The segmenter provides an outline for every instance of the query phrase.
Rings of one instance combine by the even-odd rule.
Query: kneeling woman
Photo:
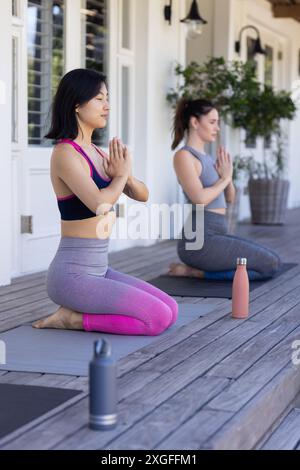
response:
[[[158,335],[174,323],[177,319],[178,309],[177,302],[165,293],[145,281],[115,270],[108,266],[108,252],[109,238],[115,218],[114,205],[123,191],[127,196],[138,201],[147,201],[148,191],[145,185],[133,177],[131,167],[131,156],[120,140],[115,138],[109,143],[109,156],[91,142],[94,129],[106,127],[109,110],[108,96],[105,77],[96,71],[84,69],[76,69],[66,74],[60,82],[53,105],[52,127],[46,138],[57,140],[51,158],[51,179],[61,215],[61,240],[56,254],[49,267],[47,274],[47,289],[49,297],[57,304],[61,306],[54,314],[37,322],[33,326],[40,328],[55,328],[80,329],[127,335]]]
[[[175,116],[173,151],[186,136],[186,144],[175,153],[174,160],[174,166],[178,181],[182,187],[187,200],[192,206],[191,219],[187,220],[195,232],[195,204],[204,204],[204,243],[202,249],[196,250],[186,250],[186,242],[193,242],[185,237],[186,229],[182,229],[182,238],[178,240],[177,250],[179,258],[185,264],[175,263],[171,264],[169,274],[175,276],[186,276],[220,280],[232,280],[235,272],[237,257],[243,257],[248,259],[247,267],[250,280],[260,280],[273,277],[280,268],[282,264],[278,255],[268,248],[249,240],[228,234],[228,226],[226,212],[227,202],[233,202],[235,197],[235,190],[232,180],[233,167],[230,156],[223,147],[219,147],[217,158],[205,153],[205,145],[215,141],[219,130],[219,117],[217,109],[208,100],[192,100],[182,99],[178,104]]]

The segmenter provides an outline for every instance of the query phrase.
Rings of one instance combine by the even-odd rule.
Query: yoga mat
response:
[[[0,439],[24,425],[32,421],[77,395],[82,391],[68,389],[52,388],[26,385],[0,384]]]
[[[194,278],[180,277],[174,277],[167,275],[162,275],[147,281],[151,284],[157,287],[172,296],[193,297],[216,298],[225,298],[232,299],[232,281],[206,280]],[[285,263],[282,268],[273,279],[279,276],[297,265],[296,263]],[[250,281],[250,291],[252,291],[270,280],[270,279],[262,281]]]
[[[0,370],[52,373],[82,376],[88,376],[88,366],[93,354],[93,344],[95,340],[103,337],[108,339],[112,345],[113,357],[117,360],[154,342],[185,324],[189,323],[197,318],[205,315],[216,308],[215,304],[179,304],[179,313],[177,322],[159,336],[140,336],[118,335],[80,331],[47,329],[36,329],[29,325],[24,325],[0,334],[0,339],[6,343],[6,364],[0,364]]]

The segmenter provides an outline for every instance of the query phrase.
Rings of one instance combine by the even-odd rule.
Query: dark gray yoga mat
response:
[[[167,275],[162,275],[147,281],[151,284],[172,296],[193,297],[216,298],[225,298],[232,299],[232,281],[207,280],[183,277],[174,277]],[[279,276],[297,265],[296,263],[285,263],[281,271],[277,275],[272,278],[273,279]],[[252,291],[270,280],[270,279],[262,281],[250,281],[250,291]]]
[[[177,323],[158,336],[138,336],[103,334],[91,332],[48,329],[36,329],[29,325],[24,325],[0,334],[0,339],[6,343],[6,364],[0,364],[0,370],[52,373],[84,376],[88,375],[88,365],[93,353],[93,344],[95,340],[103,337],[108,339],[112,344],[113,358],[119,359],[156,341],[163,336],[192,321],[199,317],[204,316],[216,308],[215,304],[196,304],[187,303],[179,305],[179,313]]]
[[[82,391],[68,389],[52,388],[26,385],[0,384],[0,438],[1,438],[48,412],[77,395]]]

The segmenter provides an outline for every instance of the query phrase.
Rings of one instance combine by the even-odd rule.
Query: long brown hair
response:
[[[199,118],[207,114],[214,109],[216,109],[212,102],[204,99],[198,99],[194,100],[186,98],[181,98],[178,103],[176,108],[174,120],[173,131],[173,140],[171,148],[173,150],[177,147],[184,137],[185,131],[189,129],[189,123],[192,116]]]

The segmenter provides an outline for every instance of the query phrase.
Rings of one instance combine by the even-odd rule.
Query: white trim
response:
[[[77,51],[81,51],[81,40],[82,36],[81,25],[81,0],[65,0],[65,15],[64,19],[65,23],[65,73],[71,70],[81,67],[81,54]]]
[[[11,159],[11,94],[12,72],[12,5],[10,0],[1,3],[0,30],[0,44],[6,47],[0,47],[0,80],[3,90],[3,99],[0,104],[0,115],[4,117],[1,121],[1,152],[2,156],[0,159],[0,218],[1,222],[0,241],[0,285],[8,285],[11,281],[12,253],[12,189],[11,180],[12,176]]]
[[[109,135],[117,135],[117,92],[116,94],[117,86],[117,63],[116,59],[117,53],[117,30],[116,25],[118,21],[118,0],[109,0],[108,5],[108,82],[110,101],[110,107],[112,111],[110,114],[109,123]]]
[[[129,4],[129,48],[123,48],[122,44],[123,34],[123,16],[124,0],[119,0],[119,4],[118,11],[119,12],[118,19],[119,28],[118,29],[118,50],[120,54],[134,57],[134,52],[135,46],[134,42],[135,20],[135,0],[128,0]]]

